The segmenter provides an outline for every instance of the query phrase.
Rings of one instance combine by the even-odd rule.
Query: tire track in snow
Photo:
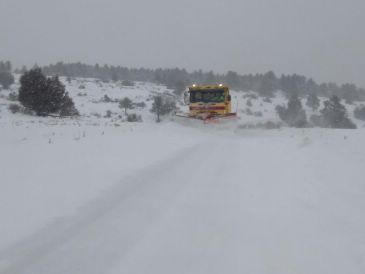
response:
[[[96,274],[105,273],[117,261],[131,250],[135,244],[142,239],[144,234],[161,218],[184,188],[188,187],[189,177],[193,175],[192,170],[200,168],[195,163],[191,165],[193,159],[199,156],[202,145],[196,145],[176,155],[172,158],[141,171],[136,175],[113,187],[107,191],[98,199],[81,208],[75,216],[59,218],[54,222],[35,234],[12,246],[0,253],[0,273],[5,274],[48,274],[81,273]],[[190,176],[182,167],[189,168]]]

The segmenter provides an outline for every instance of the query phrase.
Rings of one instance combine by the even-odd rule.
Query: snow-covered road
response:
[[[364,163],[364,149],[355,148],[362,135],[356,135],[345,141],[341,132],[323,137],[323,132],[304,134],[294,131],[252,135],[246,133],[210,135],[156,163],[140,170],[105,190],[100,197],[83,206],[75,215],[59,218],[34,234],[2,251],[0,255],[0,274],[98,274],[103,273],[120,274],[221,273],[308,273],[315,274],[332,273],[363,273],[365,269],[365,222],[362,217],[365,207],[363,196],[365,192],[361,167]],[[346,145],[339,147],[339,141]]]

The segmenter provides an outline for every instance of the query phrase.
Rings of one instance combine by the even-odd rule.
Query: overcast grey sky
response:
[[[109,64],[137,67],[183,67],[189,70],[200,69],[221,72],[232,70],[242,73],[253,73],[273,70],[276,74],[287,73],[301,73],[318,81],[353,82],[365,88],[365,0],[188,0],[57,0],[0,0],[0,59],[10,60],[16,65],[46,64],[58,61]]]

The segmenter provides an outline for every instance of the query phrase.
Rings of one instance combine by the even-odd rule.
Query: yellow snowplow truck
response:
[[[198,119],[206,121],[213,120],[219,120],[222,118],[229,118],[236,117],[236,113],[231,113],[231,97],[228,86],[220,85],[194,85],[189,87],[185,95],[187,103],[189,106],[189,112],[186,114],[176,114],[177,116],[189,118]]]

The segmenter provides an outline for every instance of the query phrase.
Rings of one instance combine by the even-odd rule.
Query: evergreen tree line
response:
[[[24,72],[20,78],[20,87],[18,93],[18,99],[20,103],[24,108],[23,113],[29,113],[34,112],[36,115],[41,116],[55,115],[60,116],[77,116],[79,113],[75,106],[73,101],[66,90],[64,85],[59,80],[58,75],[50,77],[45,76],[40,68],[34,68]],[[176,104],[175,100],[162,95],[154,96],[154,100],[150,111],[156,114],[156,121],[161,122],[161,116],[171,113],[176,109]],[[126,97],[119,102],[119,107],[123,108],[128,122],[138,122],[143,120],[140,115],[133,114],[128,114],[126,110],[134,108],[132,100]],[[21,111],[21,107],[17,104],[13,104],[8,107],[14,113]],[[112,101],[106,94],[103,99],[107,102],[111,102]],[[111,117],[111,112],[107,111],[107,116]],[[146,106],[144,102],[142,106]]]
[[[306,113],[298,96],[294,95],[289,98],[286,106],[280,105],[276,106],[276,111],[283,122],[292,127],[298,127],[300,128],[310,126],[310,125],[327,128],[336,128],[353,129],[357,126],[350,120],[345,106],[341,102],[340,98],[335,95],[332,96],[323,102],[323,108],[319,110],[319,114],[315,114],[311,115],[309,121],[308,121]],[[307,98],[306,105],[314,111],[319,109],[320,105],[319,99],[314,95],[309,95]],[[358,111],[358,115],[361,116],[361,112],[365,110],[361,107],[355,108],[355,117]]]
[[[10,61],[0,61],[0,72],[7,72],[11,73],[12,71],[12,65]]]
[[[277,90],[282,90],[289,98],[293,95],[303,97],[313,93],[319,96],[330,97],[335,95],[349,103],[365,100],[365,89],[360,88],[353,84],[346,84],[338,85],[334,83],[324,83],[318,84],[312,79],[297,74],[276,76],[272,71],[262,74],[251,74],[241,75],[231,70],[225,74],[216,74],[211,71],[207,72],[200,70],[189,72],[184,69],[175,68],[173,69],[144,69],[146,68],[133,69],[119,66],[99,65],[89,65],[81,63],[66,63],[58,62],[58,63],[43,67],[42,70],[45,74],[53,76],[57,75],[69,77],[76,77],[97,78],[103,81],[116,81],[123,80],[152,82],[165,85],[180,94],[187,86],[195,83],[200,84],[216,84],[220,83],[225,84],[236,90],[245,91],[254,91],[265,97],[272,97]]]

